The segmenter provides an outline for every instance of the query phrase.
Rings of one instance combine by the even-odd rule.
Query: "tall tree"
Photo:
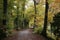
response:
[[[46,0],[46,4],[45,7],[46,5],[45,10],[45,17],[44,22],[44,26],[43,30],[41,34],[44,36],[48,35],[47,34],[46,32],[47,26],[48,15],[48,11],[49,5],[47,0]]]
[[[6,38],[6,19],[7,7],[7,0],[3,0],[3,15],[2,19],[3,17],[2,22],[2,26],[0,28],[0,40],[4,38],[5,36]],[[4,31],[3,32],[3,30],[4,30]]]
[[[6,25],[6,19],[7,7],[7,0],[3,0],[3,12],[5,20],[4,18],[3,21],[3,25]]]

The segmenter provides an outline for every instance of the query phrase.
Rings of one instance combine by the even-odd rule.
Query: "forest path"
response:
[[[34,32],[30,29],[26,29],[24,30],[18,31],[14,36],[6,38],[5,40],[46,40],[44,37],[33,33]]]

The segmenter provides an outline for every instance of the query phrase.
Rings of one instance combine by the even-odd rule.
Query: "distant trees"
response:
[[[25,6],[26,0],[0,0],[0,5],[1,3],[0,7],[1,5],[0,10],[0,20],[1,18],[0,25],[0,34],[1,34],[3,35],[0,35],[1,36],[3,36],[4,33],[4,36],[6,36],[5,32],[6,34],[7,32],[7,37],[10,33],[11,34],[15,27],[15,24],[18,25],[16,27],[20,27],[18,28],[22,27],[23,24],[22,24],[24,20],[23,15],[25,12],[24,13],[25,9]],[[13,21],[19,22],[17,24]],[[17,18],[19,19],[16,19]]]

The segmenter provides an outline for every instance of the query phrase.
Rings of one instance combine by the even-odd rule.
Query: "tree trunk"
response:
[[[46,37],[47,35],[46,31],[47,27],[47,23],[48,17],[48,8],[49,8],[47,0],[46,1],[45,13],[44,25],[44,26],[43,30],[41,34]]]
[[[6,20],[7,8],[7,0],[3,0],[3,17],[4,15],[3,20],[3,25],[6,25]]]

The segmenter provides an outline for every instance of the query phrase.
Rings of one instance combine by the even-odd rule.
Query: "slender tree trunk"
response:
[[[36,15],[37,13],[36,2],[37,1],[33,0],[34,2],[34,9],[35,13],[34,20],[34,24],[33,28],[37,27],[36,26]]]
[[[17,19],[16,19],[17,21],[17,25],[16,30],[20,30],[18,29],[19,27],[19,0],[18,0],[17,7]]]
[[[48,8],[49,8],[47,0],[46,1],[45,13],[44,25],[44,26],[43,30],[41,34],[44,36],[48,35],[47,34],[46,32],[47,26],[48,14]]]
[[[25,8],[25,4],[26,0],[24,0],[22,5],[22,9],[23,21],[22,26],[23,24],[23,30],[25,28],[24,19]]]

